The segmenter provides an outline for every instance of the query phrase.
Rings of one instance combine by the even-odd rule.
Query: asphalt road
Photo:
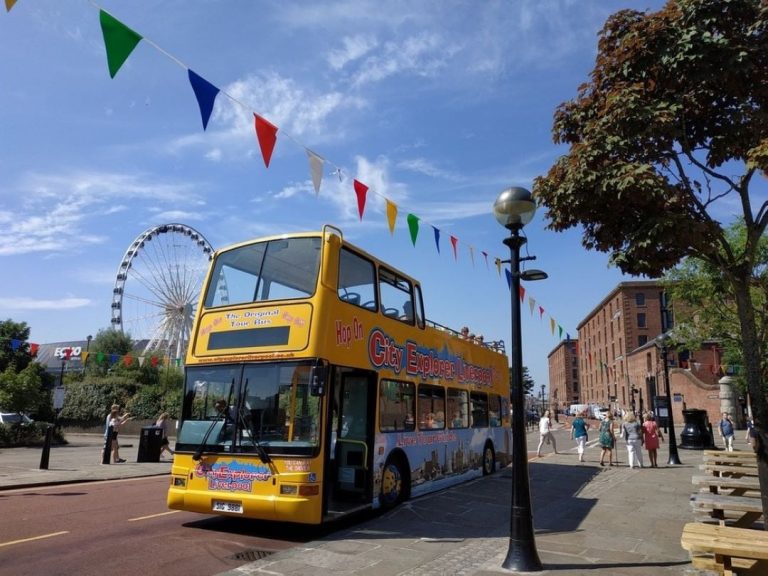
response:
[[[319,533],[299,527],[268,524],[168,510],[165,504],[168,477],[152,477],[113,481],[0,491],[0,573],[21,576],[57,575],[102,576],[144,575],[181,576],[208,575],[230,570],[253,560],[260,551],[278,551],[315,538]]]

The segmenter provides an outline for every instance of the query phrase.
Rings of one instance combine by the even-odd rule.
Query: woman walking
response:
[[[580,412],[572,423],[571,434],[571,438],[576,440],[578,453],[580,462],[584,462],[584,453],[586,442],[588,438],[587,430],[589,429],[589,424],[584,419],[585,412]]]
[[[606,454],[608,457],[608,462],[609,466],[613,466],[612,459],[612,454],[615,444],[615,435],[613,429],[613,417],[611,413],[607,412],[603,421],[601,422],[599,430],[599,440],[602,450],[600,460],[600,465],[605,466],[604,461]]]
[[[541,449],[545,442],[548,444],[552,444],[554,453],[557,454],[556,443],[555,439],[552,433],[552,425],[550,416],[551,414],[550,410],[546,410],[539,423],[540,431],[540,439],[537,450],[537,456],[541,458]]]
[[[638,423],[634,412],[630,411],[625,415],[622,430],[622,435],[626,442],[629,467],[634,469],[634,463],[636,462],[641,469],[643,467],[642,444],[643,435],[642,434],[642,426]]]
[[[162,429],[162,435],[160,456],[162,457],[163,451],[168,451],[171,456],[174,456],[174,451],[169,447],[168,428],[168,423],[169,415],[167,412],[163,412],[159,417],[155,424],[155,426]]]
[[[651,467],[658,467],[657,462],[657,452],[660,440],[663,441],[661,431],[650,413],[645,415],[645,420],[643,424],[643,442],[646,449],[648,451]]]

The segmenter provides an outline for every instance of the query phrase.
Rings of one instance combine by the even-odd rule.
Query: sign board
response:
[[[683,400],[683,395],[680,393],[674,393],[673,396],[673,402],[682,402]]]
[[[61,386],[57,386],[53,391],[53,406],[55,410],[61,410],[63,407],[65,396],[65,388]]]

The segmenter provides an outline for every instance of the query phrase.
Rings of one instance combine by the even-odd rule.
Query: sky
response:
[[[475,1],[198,1],[19,0],[0,20],[0,318],[29,324],[31,341],[39,344],[83,339],[109,327],[117,270],[131,243],[144,231],[166,223],[181,223],[201,233],[214,248],[266,235],[338,226],[346,239],[421,281],[427,318],[456,329],[464,325],[488,339],[510,341],[510,291],[492,261],[510,256],[502,242],[507,233],[496,221],[491,210],[498,193],[511,185],[529,188],[567,150],[552,143],[552,119],[556,106],[574,97],[594,66],[598,32],[609,15],[622,8],[659,9],[660,1],[553,0]],[[560,234],[547,229],[542,208],[524,230],[529,242],[522,252],[537,257],[525,266],[546,270],[548,280],[528,283],[522,311],[523,361],[538,387],[548,382],[547,356],[619,282],[633,279],[608,266],[608,256],[583,249],[579,229]],[[103,9],[144,38],[111,79],[98,10]],[[220,89],[206,131],[187,74],[187,67]],[[254,130],[254,112],[278,127],[277,142],[267,169]],[[313,187],[306,150],[326,159],[319,194]],[[370,188],[361,220],[352,181],[356,179]],[[405,219],[410,212],[420,218],[420,234],[413,246]],[[391,235],[386,218],[386,200],[399,206],[395,232]],[[441,230],[440,252],[436,248],[432,227]],[[449,238],[457,238],[455,257]]]

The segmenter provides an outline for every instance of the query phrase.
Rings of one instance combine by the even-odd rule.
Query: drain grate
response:
[[[272,554],[276,551],[268,550],[262,550],[254,549],[252,550],[247,550],[236,553],[231,558],[235,560],[242,561],[254,561],[262,559]]]

